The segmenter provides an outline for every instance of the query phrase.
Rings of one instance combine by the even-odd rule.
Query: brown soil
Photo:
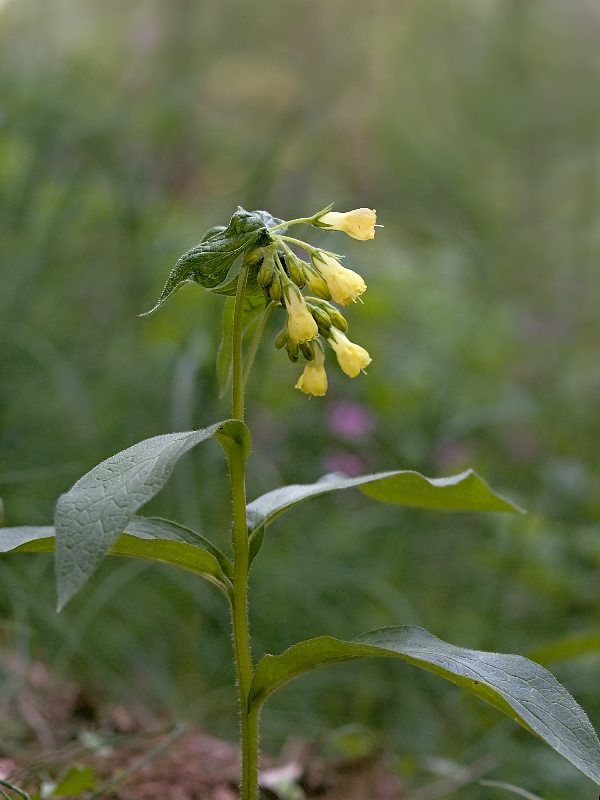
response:
[[[54,780],[73,766],[90,767],[94,770],[95,788],[79,797],[113,800],[236,800],[239,763],[237,747],[197,730],[171,727],[148,717],[143,710],[117,707],[103,711],[73,683],[57,680],[38,662],[25,669],[15,656],[3,659],[6,690],[4,700],[0,700],[0,778],[33,794],[38,792],[43,781]],[[312,747],[302,744],[290,744],[281,764],[265,758],[260,768],[263,798],[282,800],[318,798],[325,800],[394,800],[405,797],[399,780],[385,766],[384,753],[363,758],[343,760],[326,759]]]

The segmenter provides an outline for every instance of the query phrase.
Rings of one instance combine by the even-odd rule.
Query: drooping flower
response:
[[[324,366],[324,354],[321,346],[316,346],[315,351],[314,360],[307,362],[302,374],[294,387],[305,393],[319,397],[326,394],[328,384],[326,372]]]
[[[345,334],[333,327],[331,331],[329,342],[335,352],[340,367],[346,375],[352,378],[357,377],[361,371],[369,365],[372,359],[366,349],[350,341]]]
[[[294,343],[298,344],[315,339],[318,335],[318,328],[316,323],[306,305],[304,298],[296,286],[291,284],[286,287],[284,294],[285,303],[288,314],[288,332],[290,340]]]
[[[359,274],[352,270],[344,267],[332,256],[322,251],[318,251],[313,260],[313,265],[323,276],[333,300],[340,305],[346,305],[356,300],[367,288],[365,281]]]
[[[318,219],[319,226],[323,226],[333,230],[339,230],[356,239],[361,240],[369,240],[373,239],[375,234],[376,214],[376,210],[365,208],[360,208],[347,212],[335,212],[331,211],[326,213]]]

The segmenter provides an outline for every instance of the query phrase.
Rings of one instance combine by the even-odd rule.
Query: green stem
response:
[[[298,218],[291,220],[283,222],[267,230],[271,233],[296,224],[314,224],[315,216],[308,218]]]
[[[233,571],[232,624],[234,653],[235,657],[240,715],[242,756],[242,770],[240,792],[240,800],[257,800],[258,788],[258,720],[256,715],[249,712],[248,699],[253,670],[248,615],[248,593],[249,543],[246,514],[245,472],[246,454],[241,444],[233,443],[228,452],[232,493],[233,515],[233,528],[232,533],[234,558]],[[244,296],[250,264],[244,261],[239,275],[236,296],[232,336],[232,416],[243,421],[244,417],[244,376],[242,354]]]
[[[247,353],[246,360],[243,371],[243,385],[245,390],[247,381],[249,377],[267,322],[275,304],[271,301],[265,308],[263,313],[259,320]]]
[[[242,355],[243,323],[243,310],[245,291],[248,277],[249,265],[245,257],[238,278],[234,310],[234,317],[232,335],[232,416],[243,421],[244,417],[244,393]]]
[[[293,237],[282,235],[278,237],[282,242],[289,242],[297,245],[311,254],[318,251],[319,249],[312,246],[307,243]]]

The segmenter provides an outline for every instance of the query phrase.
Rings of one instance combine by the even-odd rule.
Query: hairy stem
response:
[[[288,227],[292,225],[301,224],[313,224],[315,219],[314,215],[313,217],[303,218],[298,218],[291,220],[283,222],[273,227],[268,229],[270,234],[277,231]]]
[[[242,443],[233,443],[228,452],[233,506],[233,520],[232,539],[234,558],[232,613],[233,640],[239,701],[242,751],[242,770],[240,792],[240,800],[256,800],[258,791],[258,721],[256,715],[249,713],[248,699],[253,670],[248,615],[248,592],[249,544],[246,514],[245,474],[246,456]],[[244,379],[242,346],[244,297],[247,281],[249,265],[245,259],[238,280],[235,305],[232,338],[232,416],[243,421],[244,417]]]

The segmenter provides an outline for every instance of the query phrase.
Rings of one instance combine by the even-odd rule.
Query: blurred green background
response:
[[[0,5],[0,487],[7,525],[50,523],[56,497],[98,461],[149,435],[207,425],[229,414],[217,391],[214,367],[222,300],[189,286],[150,319],[135,316],[152,305],[173,262],[214,224],[225,223],[238,204],[290,218],[315,211],[334,200],[338,209],[375,206],[385,227],[371,244],[315,232],[312,238],[344,252],[369,285],[364,306],[350,308],[351,336],[373,355],[369,376],[350,381],[331,367],[328,397],[312,401],[293,389],[299,370],[265,339],[250,389],[249,422],[254,439],[249,478],[250,498],[283,482],[311,481],[334,467],[360,471],[406,467],[441,476],[471,466],[530,511],[526,517],[442,515],[383,507],[355,493],[313,501],[274,525],[252,576],[255,652],[278,651],[299,638],[324,633],[351,636],[373,627],[414,622],[459,645],[542,656],[600,726],[599,319],[600,192],[600,8],[589,0],[432,0],[196,2],[192,0],[4,0]],[[172,570],[111,560],[64,614],[56,616],[50,558],[14,556],[0,562],[3,647],[44,659],[109,701],[143,703],[156,714],[197,719],[209,731],[233,738],[236,728],[226,611],[214,590]],[[270,702],[265,714],[264,745],[275,753],[292,737],[318,738],[345,724],[362,723],[397,754],[397,769],[414,786],[430,780],[444,758],[466,765],[491,752],[500,762],[490,777],[516,782],[547,799],[590,795],[590,783],[548,749],[461,692],[406,666],[368,663],[324,670],[291,685]],[[226,544],[229,503],[223,458],[210,443],[185,459],[170,486],[147,509],[176,517]],[[492,797],[475,784],[455,795],[470,800]]]

